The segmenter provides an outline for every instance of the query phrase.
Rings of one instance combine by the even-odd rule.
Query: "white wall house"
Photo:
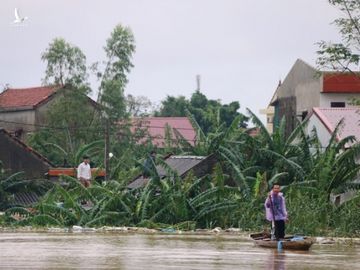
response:
[[[360,77],[352,73],[336,72],[320,71],[308,64],[302,60],[298,59],[290,70],[284,80],[277,88],[270,102],[269,106],[274,106],[274,115],[273,120],[274,126],[278,125],[282,117],[285,117],[287,125],[286,130],[288,135],[296,126],[298,120],[303,120],[311,112],[313,107],[346,108],[350,106],[349,102],[351,98],[360,98]]]
[[[343,122],[339,130],[337,138],[339,140],[348,136],[355,136],[356,140],[360,142],[360,109],[353,107],[351,108],[313,108],[312,112],[309,116],[308,122],[306,127],[306,131],[310,134],[313,128],[317,128],[316,129],[321,145],[325,147],[328,143],[331,137],[331,135],[340,121],[343,120]]]
[[[328,144],[333,132],[340,121],[343,121],[339,128],[337,139],[337,141],[349,136],[354,136],[357,142],[360,142],[360,108],[314,108],[308,118],[306,129],[307,134],[311,134],[311,133],[315,128],[322,147],[326,147]],[[341,203],[347,200],[353,196],[354,192],[347,192],[347,193],[334,197],[333,200],[337,200],[337,203]],[[355,181],[360,181],[360,177],[359,175]],[[346,145],[347,147],[351,147],[351,145]],[[356,162],[360,162],[359,158]]]

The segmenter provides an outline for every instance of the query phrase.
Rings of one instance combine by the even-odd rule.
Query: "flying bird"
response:
[[[15,24],[22,24],[24,22],[29,18],[27,17],[20,17],[18,11],[18,10],[16,7],[14,12],[15,16],[15,20],[12,22]]]

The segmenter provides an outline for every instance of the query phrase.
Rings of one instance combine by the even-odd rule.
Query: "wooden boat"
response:
[[[317,242],[314,238],[308,237],[300,237],[288,236],[284,238],[286,239],[281,240],[282,249],[291,250],[309,250],[313,243]],[[255,244],[262,247],[271,248],[278,248],[278,241],[274,240],[271,240],[271,237],[269,233],[258,233],[256,234],[251,234],[250,237],[254,240]]]

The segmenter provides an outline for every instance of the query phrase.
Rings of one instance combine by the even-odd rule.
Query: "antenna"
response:
[[[197,86],[196,91],[200,91],[200,87],[201,77],[198,73],[198,75],[196,75],[196,82]]]

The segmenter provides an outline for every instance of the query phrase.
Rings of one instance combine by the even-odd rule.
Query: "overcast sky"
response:
[[[208,98],[219,99],[224,103],[239,101],[243,112],[247,106],[258,114],[259,109],[266,107],[280,79],[284,78],[298,57],[315,66],[317,47],[315,43],[321,40],[338,40],[338,31],[331,22],[341,14],[329,4],[327,0],[121,0],[90,1],[86,0],[0,0],[0,27],[1,39],[0,62],[0,87],[8,83],[13,87],[30,87],[40,85],[44,74],[45,66],[40,59],[40,55],[54,38],[62,37],[68,42],[81,48],[87,57],[87,65],[104,59],[103,47],[113,28],[119,23],[131,28],[135,36],[137,49],[133,59],[134,67],[130,74],[126,94],[143,95],[157,102],[169,95],[183,95],[189,98],[196,88],[196,75],[201,74],[201,90]],[[20,15],[29,17],[25,27],[14,27],[11,23],[14,18],[14,7],[19,9]],[[94,78],[90,80],[95,89]]]

